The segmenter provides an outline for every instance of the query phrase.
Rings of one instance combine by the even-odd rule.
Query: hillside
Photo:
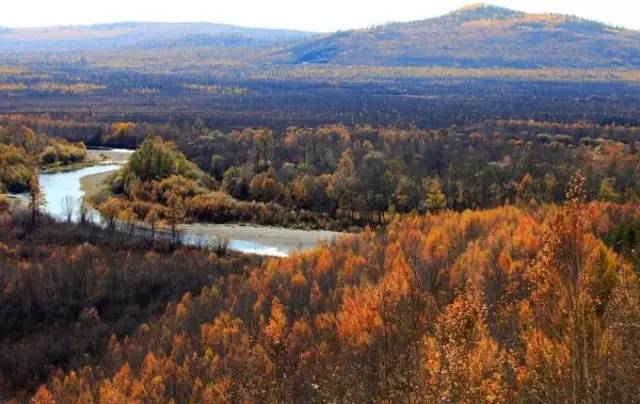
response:
[[[466,7],[436,18],[404,23],[394,23],[361,30],[353,30],[322,35],[308,32],[251,28],[209,23],[156,23],[134,22],[87,26],[69,26],[34,28],[0,28],[0,50],[8,53],[37,52],[45,50],[49,53],[100,51],[109,60],[123,56],[132,59],[126,50],[135,50],[137,56],[152,59],[168,50],[172,50],[171,60],[189,59],[194,50],[198,50],[198,62],[225,60],[258,66],[278,64],[283,66],[317,64],[406,67],[433,66],[468,68],[504,67],[511,68],[640,68],[640,32],[611,26],[570,16],[546,14],[530,14],[488,5],[480,4]]]
[[[396,221],[384,231],[364,233],[309,252],[247,268],[245,273],[222,274],[212,285],[168,304],[164,314],[140,325],[134,335],[126,338],[111,338],[99,363],[53,374],[48,383],[39,388],[31,403],[132,403],[323,403],[330,402],[495,403],[638,402],[637,366],[640,361],[638,344],[640,312],[637,275],[622,257],[607,247],[598,237],[618,223],[633,220],[637,207],[606,204],[584,204],[577,198],[563,206],[531,211],[512,207],[483,211],[451,212]],[[73,270],[83,262],[100,262],[102,250],[84,245],[74,249]],[[165,263],[153,253],[138,259],[141,269],[161,264],[157,270],[130,271],[155,274]],[[9,359],[38,357],[39,349],[7,350]],[[171,260],[197,264],[198,254],[179,251]],[[65,258],[64,251],[49,253],[43,273]],[[7,258],[11,273],[20,273],[17,252]],[[32,276],[24,287],[39,292],[43,289]],[[86,274],[105,272],[95,265]],[[67,269],[62,282],[73,278]],[[109,262],[114,270],[123,260]],[[94,308],[94,324],[100,321]],[[211,266],[223,266],[216,259]]]
[[[319,38],[315,38],[275,55],[282,61],[295,64],[314,64],[412,66],[434,65],[464,67],[514,67],[518,68],[549,67],[593,68],[598,67],[640,67],[640,32],[607,26],[603,24],[563,15],[530,14],[482,4],[469,6],[440,17],[408,23],[395,23],[363,30],[340,32]]]
[[[299,31],[246,28],[229,25],[205,23],[159,23],[129,22],[123,23],[83,26],[67,26],[32,28],[0,28],[0,50],[27,52],[47,50],[51,52],[66,51],[113,49],[136,47],[201,46],[220,46],[227,47],[271,45],[275,43],[299,40],[310,36],[313,34]]]

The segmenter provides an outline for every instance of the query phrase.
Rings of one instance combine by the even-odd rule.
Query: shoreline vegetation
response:
[[[32,178],[37,172],[50,173],[70,171],[96,164],[88,155],[87,148],[83,142],[71,142],[64,139],[51,137],[45,134],[36,133],[30,128],[23,126],[7,128],[0,126],[0,192],[5,191],[12,193],[23,193],[29,191]]]
[[[128,158],[135,150],[117,149],[110,149],[86,148],[86,156],[80,161],[68,164],[60,163],[41,167],[38,171],[41,174],[53,174],[73,171],[97,165],[116,164],[125,164]]]
[[[563,201],[570,174],[580,170],[588,174],[587,193],[589,200],[636,201],[640,195],[640,187],[635,175],[638,159],[636,138],[640,133],[638,127],[604,126],[585,123],[572,124],[511,120],[485,122],[467,127],[432,130],[329,125],[312,128],[291,128],[277,133],[266,128],[251,128],[224,133],[199,125],[192,128],[192,134],[168,131],[163,137],[145,137],[154,126],[121,123],[113,125],[108,141],[118,144],[137,143],[143,145],[134,155],[136,163],[127,165],[111,179],[110,191],[117,199],[111,201],[117,210],[131,210],[142,221],[154,205],[166,211],[171,196],[183,222],[232,223],[251,223],[286,227],[349,231],[386,225],[395,215],[432,214],[440,211],[488,208],[514,203],[544,204]]]
[[[153,208],[170,227],[181,226],[188,227],[195,223],[228,224],[245,224],[278,227],[294,230],[353,230],[358,227],[340,225],[337,221],[327,215],[311,212],[300,211],[271,200],[238,200],[221,188],[221,183],[207,174],[183,155],[173,143],[164,141],[159,137],[147,137],[126,163],[124,159],[125,155],[116,151],[111,152],[112,160],[122,163],[122,168],[116,172],[92,175],[81,179],[82,190],[86,192],[87,200],[92,204],[105,216],[119,217],[124,212],[135,221],[145,222]],[[267,178],[264,187],[281,186]],[[172,197],[178,206],[171,207],[170,202]],[[179,214],[178,220],[170,215]]]
[[[195,237],[202,240],[209,239],[212,244],[228,242],[228,240],[238,240],[274,248],[275,250],[289,253],[296,250],[307,250],[314,247],[318,242],[330,243],[348,233],[342,233],[322,230],[308,231],[301,229],[272,226],[261,226],[251,223],[225,223],[221,224],[209,223],[183,223],[176,225],[181,237]],[[80,189],[84,194],[84,199],[90,203],[100,199],[105,199],[107,194],[105,181],[114,176],[114,172],[105,172],[80,177]],[[125,163],[133,151],[103,150],[89,152],[97,152],[101,155],[109,156],[108,160],[103,159],[95,160],[104,163]],[[149,232],[148,224],[139,221],[135,226],[138,231]],[[158,235],[162,232],[167,233],[167,228],[157,229]]]
[[[307,250],[314,247],[320,241],[331,242],[337,238],[350,233],[337,232],[325,230],[310,230],[301,228],[258,225],[254,223],[243,222],[239,223],[184,223],[177,225],[177,229],[183,237],[187,234],[198,237],[209,237],[212,241],[241,240],[273,247],[278,250],[288,252],[295,250]],[[81,189],[85,194],[85,198],[90,202],[100,195],[104,196],[104,181],[114,174],[110,172],[86,176],[81,178]],[[141,226],[148,230],[144,223],[138,222],[137,227]],[[261,230],[256,233],[256,229]]]
[[[627,201],[639,199],[640,189],[634,175],[638,162],[637,127],[583,123],[572,124],[514,120],[494,120],[468,126],[434,130],[328,125],[315,128],[290,128],[280,133],[266,129],[247,129],[225,133],[209,129],[201,123],[185,129],[174,126],[121,122],[112,124],[101,138],[101,143],[119,147],[148,144],[135,170],[129,170],[127,164],[113,178],[101,175],[84,179],[81,184],[97,207],[115,195],[113,215],[130,208],[138,221],[144,221],[152,206],[161,209],[161,220],[168,206],[168,197],[172,194],[179,198],[180,223],[244,223],[291,228],[355,232],[370,226],[384,226],[396,215],[435,213],[445,209],[460,210],[493,207],[511,203],[542,203],[561,202],[568,183],[568,173],[584,170],[588,177],[588,199]],[[142,154],[131,150],[89,150],[86,157],[124,163],[129,157]],[[163,133],[162,138],[147,136],[153,132]],[[48,122],[53,128],[64,122]],[[73,124],[65,120],[64,127],[69,128]],[[465,164],[453,165],[448,162],[461,161]],[[152,166],[155,160],[165,167]],[[105,188],[99,183],[109,180]]]

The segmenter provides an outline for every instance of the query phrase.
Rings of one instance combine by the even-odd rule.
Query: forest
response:
[[[25,363],[19,358],[44,356],[37,341],[54,333],[33,331],[34,323],[63,325],[69,309],[77,312],[78,341],[94,341],[90,336],[101,335],[97,359],[74,358],[71,368],[47,371],[46,382],[33,391],[32,402],[296,402],[303,396],[307,402],[343,401],[478,402],[636,402],[638,394],[640,286],[630,250],[621,246],[637,243],[638,211],[634,203],[586,202],[586,177],[573,175],[563,204],[552,207],[508,206],[493,209],[397,217],[382,231],[369,230],[312,251],[232,269],[215,255],[198,258],[199,251],[114,254],[109,247],[86,245],[43,246],[37,236],[28,236],[16,246],[4,231],[2,260],[5,268],[16,268],[3,276],[4,290],[15,290],[10,305],[11,321],[30,338],[5,353],[3,363]],[[144,296],[150,279],[163,291],[163,281],[177,277],[162,296],[182,287],[191,290],[166,304],[162,314],[149,322],[146,311],[133,290]],[[109,323],[109,316],[141,324],[121,338],[105,336],[125,325]],[[197,279],[211,277],[205,287]],[[126,288],[127,282],[136,282],[136,288]],[[11,385],[5,373],[3,386]],[[161,297],[152,306],[163,305]]]
[[[0,402],[9,404],[234,403],[640,403],[640,33],[567,15],[526,13],[485,5],[473,5],[436,18],[327,33],[249,28],[209,23],[130,23],[0,29]],[[226,236],[239,229],[256,237]],[[275,246],[288,233],[287,249]]]
[[[253,128],[223,132],[196,121],[189,123],[110,122],[43,115],[7,115],[0,117],[3,183],[7,189],[24,177],[28,208],[22,211],[0,196],[0,323],[0,400],[14,403],[229,402],[363,402],[638,402],[637,370],[640,365],[640,248],[638,128],[630,126],[495,119],[467,126],[432,129],[331,125],[279,129]],[[179,223],[188,222],[243,223],[350,230],[351,235],[284,258],[263,258],[228,251],[224,245],[202,247],[182,245],[177,238],[130,232],[135,223],[171,233]],[[137,147],[128,162],[108,178],[93,202],[103,221],[57,222],[41,213],[42,200],[34,173],[82,163],[88,146]]]
[[[27,126],[0,126],[0,192],[11,192],[18,193],[28,191],[30,187],[29,183],[34,174],[36,169],[46,172],[76,168],[87,162],[87,155],[86,146],[81,142],[73,143],[60,138],[51,138],[42,134],[37,134]]]
[[[50,114],[56,118],[95,119],[106,122],[126,121],[164,123],[202,120],[209,126],[226,132],[252,127],[268,127],[279,132],[291,126],[314,127],[330,124],[386,126],[428,129],[467,125],[491,119],[513,119],[564,122],[592,122],[601,124],[638,125],[637,108],[640,71],[634,67],[589,68],[536,66],[525,68],[502,66],[486,67],[444,64],[381,66],[377,65],[277,64],[258,65],[217,55],[218,48],[177,48],[128,49],[88,55],[72,53],[0,53],[0,114]],[[245,52],[256,53],[251,47]]]
[[[414,21],[384,22],[407,4],[386,4],[382,21],[363,22],[379,6],[372,2],[350,17],[347,3],[319,5],[331,14],[331,24],[350,24],[343,30],[320,30],[322,17],[315,4],[248,6],[251,1],[197,6],[198,22],[157,22],[158,11],[172,20],[193,11],[186,0],[173,9],[162,3],[59,2],[42,2],[21,22],[19,1],[3,6],[0,30],[0,404],[475,403],[553,404],[640,403],[640,32],[630,26],[614,26],[584,18],[600,7],[603,21],[610,13],[633,15],[630,5],[553,6],[582,15],[536,14],[483,4],[470,5],[437,17],[435,2],[421,2],[434,15],[415,15]],[[234,26],[218,21],[235,6],[238,19],[258,12],[262,27],[274,27],[283,18],[296,30]],[[31,25],[58,16],[64,20],[46,28]],[[96,24],[63,22],[83,14]],[[314,22],[292,17],[299,5]],[[112,7],[129,22],[108,21]]]
[[[37,131],[47,139],[67,138],[74,142],[83,141],[92,146],[138,147],[129,164],[114,175],[92,201],[106,217],[116,219],[125,210],[131,220],[162,219],[170,222],[169,199],[186,222],[215,223],[251,222],[256,224],[337,230],[359,229],[387,224],[396,215],[436,213],[445,210],[486,209],[512,204],[546,204],[563,202],[571,174],[581,170],[587,179],[586,194],[588,199],[609,202],[635,202],[640,196],[640,183],[638,179],[640,129],[632,126],[602,125],[586,123],[568,124],[535,121],[495,120],[473,125],[432,130],[387,127],[328,125],[313,128],[293,127],[280,131],[263,128],[249,128],[225,133],[208,127],[201,120],[188,125],[118,122],[111,124],[54,119],[50,117],[4,116],[0,124],[19,127],[22,132]],[[66,144],[68,140],[48,140]]]

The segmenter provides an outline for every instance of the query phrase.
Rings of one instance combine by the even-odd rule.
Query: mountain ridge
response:
[[[323,34],[310,32],[281,29],[254,28],[203,22],[180,23],[144,22],[121,22],[106,24],[27,28],[0,28],[0,50],[12,52],[104,51],[115,52],[125,49],[153,50],[159,48],[185,49],[194,47],[225,48],[224,58],[254,65],[297,65],[316,64],[406,67],[434,66],[470,68],[640,68],[640,31],[610,25],[574,16],[557,14],[532,14],[484,3],[475,3],[440,16],[407,22],[396,22],[365,28]],[[260,50],[251,55],[251,48]]]
[[[599,67],[640,67],[640,31],[631,30],[573,16],[556,14],[531,14],[500,7],[483,4],[477,4],[452,11],[442,16],[402,23],[391,23],[358,30],[343,31],[308,40],[277,55],[281,62],[295,64],[377,65],[394,66],[504,67],[523,68],[556,67],[588,68]]]
[[[181,23],[159,22],[143,22],[127,21],[103,24],[85,25],[65,25],[45,27],[13,28],[0,27],[0,49],[14,51],[37,51],[45,48],[49,51],[93,50],[108,47],[114,48],[143,47],[149,43],[165,42],[169,45],[193,37],[215,37],[223,42],[225,36],[232,36],[245,38],[250,42],[255,41],[257,46],[282,42],[291,42],[310,37],[317,34],[310,32],[280,29],[255,28],[204,22],[189,22]]]

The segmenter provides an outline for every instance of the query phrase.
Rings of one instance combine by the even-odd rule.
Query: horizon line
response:
[[[123,20],[96,22],[85,22],[61,24],[41,25],[18,25],[14,26],[6,25],[0,25],[0,30],[4,29],[15,30],[26,30],[81,27],[88,27],[131,24],[206,24],[224,26],[247,29],[256,29],[276,31],[287,31],[314,34],[325,34],[363,30],[395,24],[405,24],[414,23],[432,20],[448,16],[460,12],[472,10],[480,8],[495,8],[527,15],[544,16],[563,16],[601,24],[607,27],[632,31],[640,31],[640,27],[636,28],[581,16],[573,14],[569,14],[556,12],[528,12],[484,2],[476,2],[439,14],[416,19],[396,20],[367,24],[367,26],[346,28],[323,31],[318,31],[295,28],[238,24],[233,23],[207,20],[178,20],[174,21],[168,20]]]

